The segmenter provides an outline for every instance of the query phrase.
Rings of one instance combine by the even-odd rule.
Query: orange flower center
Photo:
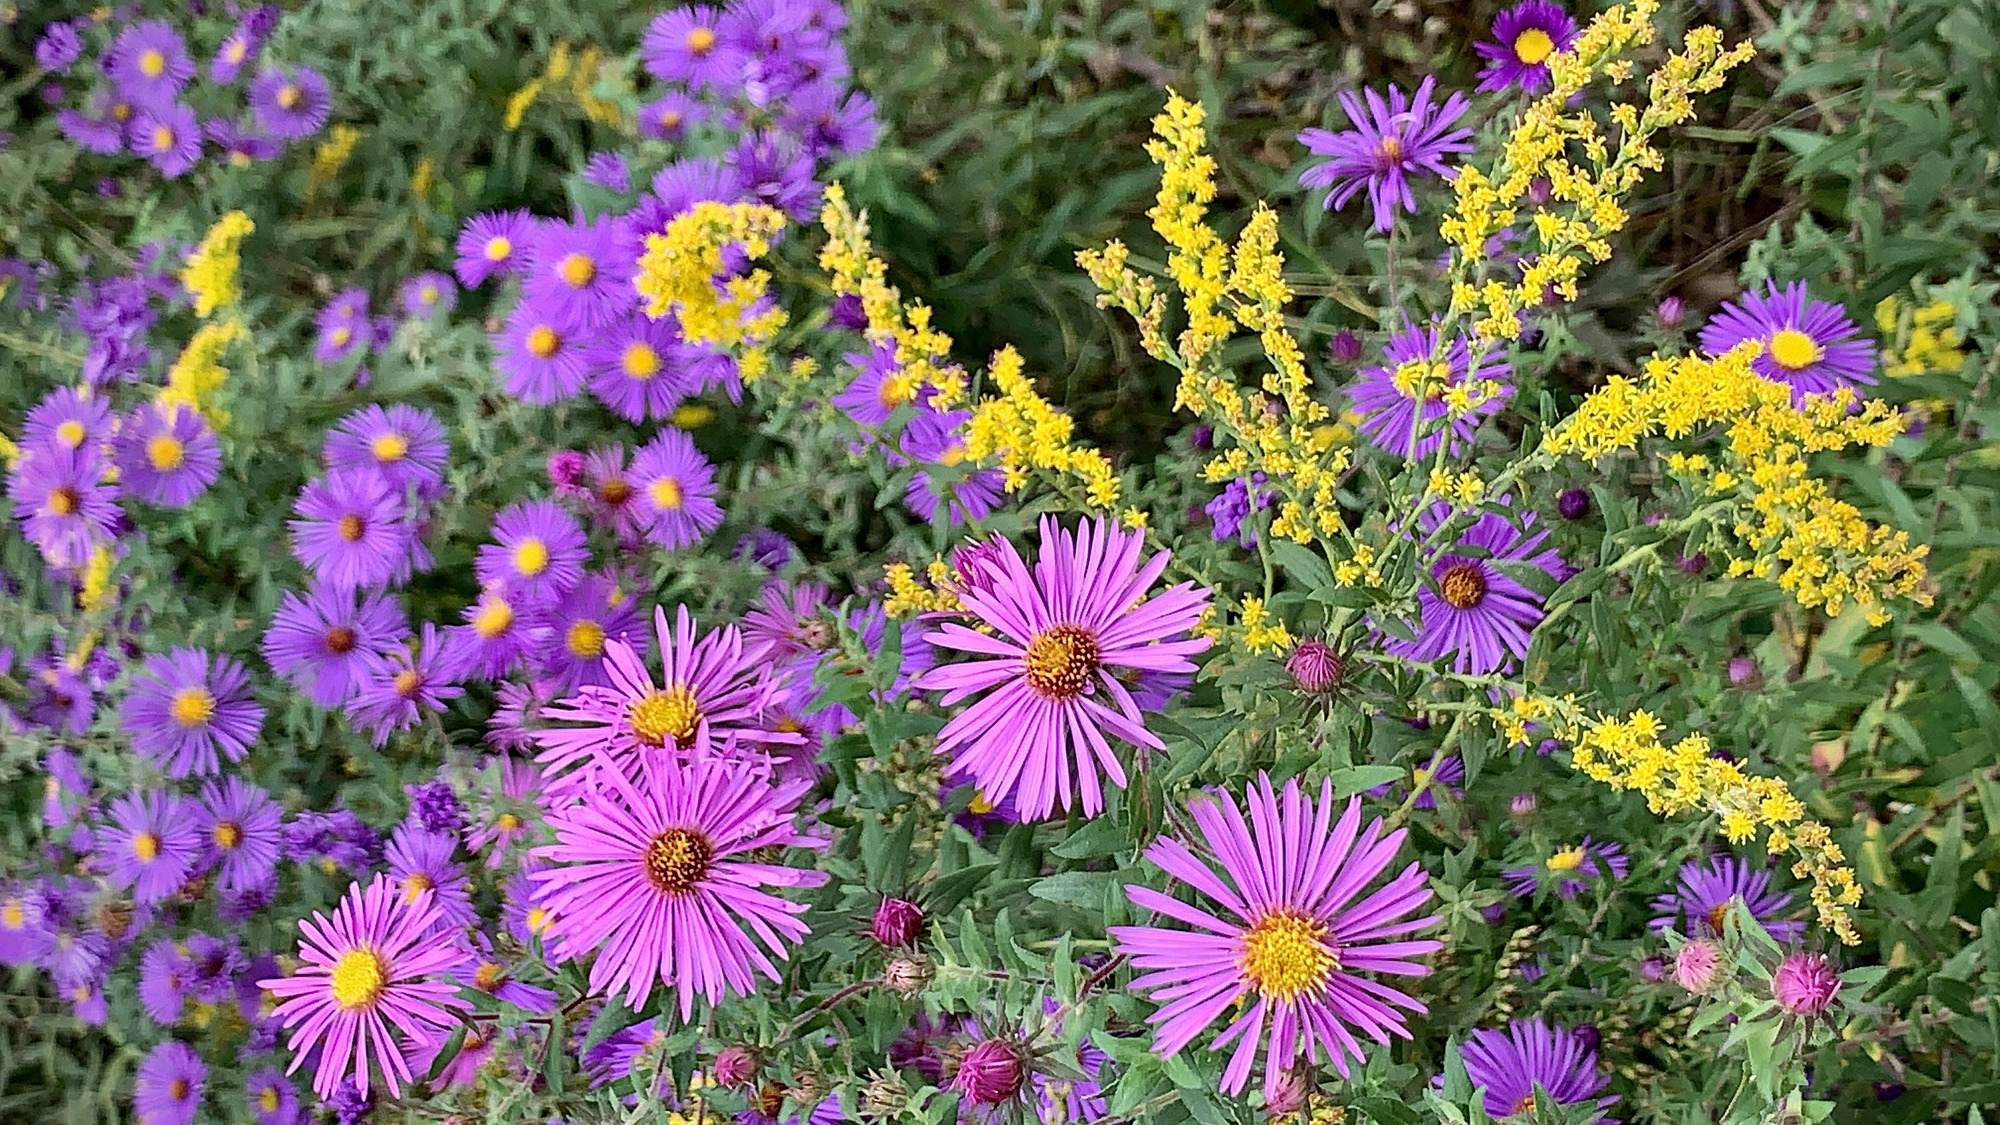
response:
[[[1060,625],[1031,638],[1024,659],[1026,681],[1031,688],[1046,699],[1067,700],[1083,694],[1090,684],[1091,674],[1100,666],[1101,650],[1095,635],[1087,629],[1073,625]]]
[[[714,846],[706,836],[697,830],[680,828],[669,828],[654,836],[644,857],[646,877],[661,893],[682,894],[690,890],[705,877],[714,856]]]
[[[1447,604],[1457,609],[1468,610],[1480,605],[1488,593],[1488,583],[1477,565],[1461,563],[1449,567],[1440,578],[1439,583],[1441,595]]]

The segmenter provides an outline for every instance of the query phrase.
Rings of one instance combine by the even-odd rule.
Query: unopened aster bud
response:
[[[935,977],[935,968],[928,959],[920,956],[896,957],[890,961],[884,972],[883,982],[890,989],[906,997],[913,997],[922,992]]]
[[[1754,659],[1746,656],[1731,658],[1727,666],[1728,681],[1734,686],[1743,687],[1753,686],[1761,679],[1759,665]]]
[[[1510,814],[1517,818],[1525,819],[1533,816],[1538,809],[1538,799],[1533,791],[1523,791],[1514,795],[1510,802]]]
[[[1530,206],[1539,208],[1546,205],[1553,197],[1553,186],[1550,180],[1543,177],[1535,177],[1529,183],[1526,194],[1526,198]]]
[[[1591,505],[1591,496],[1588,491],[1580,488],[1571,488],[1560,493],[1557,500],[1557,507],[1559,515],[1566,520],[1574,521],[1582,519],[1589,513]]]
[[[1657,308],[1656,314],[1659,324],[1666,328],[1677,328],[1686,321],[1686,305],[1679,297],[1669,296],[1661,301]]]
[[[1640,975],[1643,980],[1649,983],[1659,983],[1664,981],[1668,974],[1668,963],[1663,957],[1653,956],[1642,960],[1640,967]]]
[[[551,484],[559,495],[568,495],[581,492],[585,461],[584,454],[571,450],[562,450],[550,455],[547,464],[547,473]]]
[[[989,1038],[973,1045],[960,1059],[951,1084],[970,1103],[977,1106],[995,1106],[1012,1099],[1021,1089],[1027,1075],[1019,1048],[1010,1042]]]
[[[1285,666],[1298,690],[1311,694],[1325,694],[1333,691],[1340,685],[1343,669],[1341,659],[1330,646],[1321,641],[1308,640],[1298,644],[1287,658]]]
[[[733,1046],[725,1049],[717,1055],[711,1068],[714,1079],[723,1087],[734,1087],[746,1085],[754,1080],[760,1069],[759,1061],[755,1053],[744,1047]]]
[[[1582,1047],[1587,1051],[1596,1051],[1601,1044],[1602,1040],[1601,1032],[1592,1024],[1581,1024],[1574,1029],[1572,1033]]]
[[[1344,328],[1335,333],[1330,345],[1330,356],[1337,363],[1352,363],[1362,355],[1362,343],[1358,335],[1350,330]]]
[[[1675,981],[1687,990],[1698,994],[1712,991],[1721,981],[1725,953],[1716,943],[1704,939],[1687,942],[1676,953],[1672,973]]]
[[[1214,432],[1213,427],[1204,424],[1194,426],[1190,432],[1190,443],[1193,448],[1200,451],[1206,451],[1212,449],[1214,444]]]
[[[1504,919],[1507,909],[1506,901],[1497,901],[1481,908],[1480,912],[1483,920],[1489,925],[1497,925]]]
[[[829,327],[857,331],[865,330],[868,324],[862,300],[857,294],[843,294],[835,299],[829,308],[828,321]]]
[[[1685,573],[1691,575],[1699,575],[1706,571],[1708,564],[1708,559],[1705,552],[1696,551],[1691,554],[1682,554],[1679,559],[1679,568]]]
[[[1812,1016],[1824,1012],[1831,1004],[1840,987],[1840,980],[1829,959],[1820,953],[1798,952],[1788,956],[1781,962],[1772,979],[1773,994],[1781,1009],[1790,1014]]]
[[[882,945],[895,948],[912,946],[921,932],[925,917],[921,908],[914,903],[896,898],[884,898],[874,913],[870,927],[870,935]]]
[[[1303,1109],[1312,1090],[1306,1074],[1302,1068],[1293,1067],[1282,1071],[1267,1092],[1265,1110],[1272,1115],[1296,1113]]]

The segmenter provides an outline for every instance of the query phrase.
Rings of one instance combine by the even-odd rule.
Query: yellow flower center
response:
[[[629,483],[623,479],[614,477],[601,482],[596,489],[596,495],[601,502],[613,506],[623,505],[632,495],[632,489]]]
[[[405,699],[411,699],[417,694],[421,684],[421,678],[415,670],[406,668],[398,672],[393,680],[393,688],[399,697]]]
[[[1712,931],[1718,935],[1723,933],[1725,921],[1734,903],[1733,899],[1712,907],[1707,911],[1706,919]]]
[[[122,122],[129,120],[134,111],[131,103],[121,102],[114,102],[110,108],[110,113],[113,119]]]
[[[228,160],[233,167],[242,168],[250,167],[253,162],[248,153],[241,150],[234,150],[229,153]]]
[[[522,819],[514,813],[502,813],[496,819],[495,824],[501,831],[511,832],[519,830],[523,825]]]
[[[224,54],[225,60],[233,64],[239,64],[247,57],[248,42],[240,38],[234,38],[227,44]]]
[[[336,347],[344,347],[352,340],[352,331],[348,326],[342,325],[334,328],[329,334],[329,341]]]
[[[328,651],[337,655],[347,653],[353,649],[358,639],[354,629],[343,625],[335,625],[324,634],[323,641]]]
[[[491,993],[506,982],[505,966],[497,962],[482,962],[475,971],[473,986],[481,991]]]
[[[707,873],[714,854],[714,846],[707,837],[697,830],[681,828],[669,828],[653,837],[643,860],[647,879],[662,893],[681,894],[691,890]]]
[[[224,850],[233,850],[241,845],[243,834],[242,829],[237,823],[228,821],[219,821],[212,827],[211,836],[213,844],[218,848]]]
[[[884,407],[893,410],[913,400],[917,389],[917,380],[910,375],[899,373],[883,378],[878,390],[878,400]]]
[[[511,239],[504,236],[495,236],[486,243],[484,250],[484,256],[490,261],[499,262],[511,256],[513,249]]]
[[[1427,785],[1431,776],[1431,771],[1421,767],[1413,769],[1412,777],[1413,783],[1416,787],[1420,788]]]
[[[538,325],[527,334],[526,345],[529,352],[537,358],[546,359],[554,356],[561,346],[561,339],[553,329],[544,325]]]
[[[529,907],[525,914],[525,921],[531,933],[539,934],[545,929],[549,920],[546,910],[540,906]]]
[[[1395,163],[1401,161],[1403,154],[1403,145],[1399,138],[1392,136],[1382,138],[1377,151],[1385,163]]]
[[[628,705],[626,717],[636,737],[648,746],[664,747],[670,739],[678,745],[691,739],[703,717],[699,705],[692,692],[684,686],[678,685],[664,692],[652,692]]]
[[[433,284],[426,284],[420,287],[418,294],[420,302],[427,305],[435,303],[439,298],[440,292],[437,286]]]
[[[435,884],[429,875],[419,870],[405,876],[402,881],[403,891],[403,898],[406,904],[414,904],[423,892],[433,889]]]
[[[1536,1101],[1532,1091],[1519,1098],[1508,1112],[1508,1116],[1513,1116],[1533,1114],[1536,1110]]]
[[[1482,603],[1488,593],[1488,584],[1479,567],[1470,563],[1459,563],[1448,568],[1439,580],[1440,592],[1445,602],[1456,609],[1467,610],[1474,608]]]
[[[1817,342],[1807,333],[1791,328],[1785,328],[1774,332],[1769,342],[1769,353],[1773,361],[1781,367],[1790,371],[1798,371],[1820,361],[1823,356],[1823,351]]]
[[[547,569],[550,561],[548,548],[541,539],[534,537],[526,538],[514,548],[512,556],[515,569],[523,576],[532,577],[539,575]]]
[[[572,253],[565,256],[558,265],[557,271],[562,280],[572,288],[581,288],[589,284],[595,278],[595,262],[587,255],[580,253]]]
[[[350,542],[359,541],[366,532],[366,524],[363,518],[357,514],[349,513],[341,517],[338,522],[337,531],[341,539]]]
[[[639,380],[647,380],[658,374],[663,364],[658,351],[645,342],[636,341],[627,345],[621,356],[622,371],[629,377]]]
[[[650,498],[657,507],[667,510],[679,510],[683,503],[683,491],[679,482],[672,478],[662,478],[650,483],[648,490]]]
[[[66,517],[75,514],[80,507],[80,497],[74,488],[66,485],[52,489],[48,499],[48,507],[54,515]]]
[[[515,615],[511,605],[504,601],[495,599],[485,602],[476,615],[473,623],[475,631],[481,638],[491,640],[505,633],[513,622]]]
[[[968,807],[968,811],[976,815],[988,815],[997,807],[983,792],[975,791],[975,795]]]
[[[571,625],[566,633],[565,646],[573,656],[586,659],[599,657],[603,652],[605,636],[604,628],[596,621],[580,620]]]
[[[1289,1001],[1309,991],[1320,989],[1341,966],[1337,951],[1326,942],[1328,927],[1322,922],[1292,910],[1280,910],[1262,916],[1245,934],[1239,963],[1244,974],[1266,998],[1282,1002]]]
[[[82,423],[75,420],[69,420],[62,423],[57,427],[55,432],[58,442],[68,448],[73,449],[81,445],[86,435],[86,430]]]
[[[156,49],[147,49],[141,53],[138,62],[138,68],[145,77],[156,78],[162,75],[166,67],[166,59],[163,53]]]
[[[260,1111],[267,1114],[276,1112],[280,1108],[281,1098],[278,1090],[274,1085],[261,1091],[258,1096],[258,1104]]]
[[[10,898],[0,905],[0,928],[16,931],[25,929],[25,910],[23,902],[18,898]]]
[[[371,949],[357,948],[344,953],[337,961],[331,973],[330,990],[340,1008],[349,1011],[373,1006],[388,985],[388,966],[382,957]]]
[[[183,444],[173,436],[163,434],[154,437],[148,441],[145,450],[148,462],[156,471],[167,472],[179,468],[184,460],[185,452]]]
[[[213,715],[216,701],[210,692],[200,685],[180,689],[173,697],[169,708],[171,717],[177,725],[188,728],[205,725]]]
[[[303,92],[297,85],[285,84],[278,91],[275,99],[282,108],[289,111],[295,111],[302,105],[304,98]]]
[[[705,56],[713,49],[717,41],[716,33],[711,29],[704,27],[695,27],[688,32],[685,40],[688,51],[697,56]]]
[[[164,124],[155,127],[152,134],[152,144],[157,152],[164,152],[170,150],[175,142],[175,135],[173,130]]]
[[[1584,849],[1579,846],[1561,850],[1551,856],[1547,862],[1548,869],[1553,872],[1573,872],[1580,868],[1586,857]]]
[[[661,111],[658,119],[662,128],[671,129],[679,126],[683,118],[682,114],[677,110],[669,108]]]
[[[1518,36],[1514,43],[1514,50],[1518,60],[1524,65],[1533,66],[1542,64],[1555,50],[1554,41],[1546,31],[1536,28],[1530,28]]]
[[[1096,637],[1089,630],[1073,625],[1059,625],[1030,639],[1024,659],[1025,677],[1029,687],[1046,699],[1065,700],[1081,695],[1091,683],[1090,676],[1099,666],[1101,650]]]
[[[408,441],[402,434],[392,432],[376,437],[370,444],[370,452],[379,462],[396,462],[402,460],[408,453]]]
[[[130,847],[134,856],[142,862],[150,862],[157,858],[160,852],[160,838],[150,831],[141,831],[133,836]]]

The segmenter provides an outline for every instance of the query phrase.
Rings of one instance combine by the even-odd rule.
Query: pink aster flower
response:
[[[1385,834],[1379,817],[1362,830],[1360,799],[1352,798],[1335,824],[1332,781],[1323,781],[1318,801],[1302,794],[1295,778],[1275,793],[1266,774],[1247,790],[1248,822],[1230,794],[1197,797],[1188,807],[1212,857],[1202,858],[1180,842],[1163,836],[1146,853],[1149,860],[1234,915],[1225,918],[1146,887],[1127,885],[1133,904],[1188,924],[1193,930],[1128,925],[1109,929],[1115,946],[1145,973],[1133,980],[1134,991],[1153,992],[1162,1005],[1148,1020],[1156,1026],[1153,1050],[1170,1057],[1244,1000],[1210,1050],[1236,1043],[1221,1082],[1225,1093],[1244,1089],[1260,1044],[1264,1045],[1266,1098],[1300,1059],[1332,1065],[1344,1078],[1364,1056],[1356,1031],[1386,1046],[1392,1035],[1409,1038],[1403,1012],[1425,1013],[1423,1004],[1360,973],[1423,976],[1430,970],[1416,959],[1443,947],[1436,940],[1394,940],[1438,923],[1439,916],[1405,919],[1432,898],[1423,869],[1416,863],[1363,899],[1363,889],[1389,867],[1407,835],[1403,828]]]
[[[1826,1011],[1834,1001],[1842,982],[1828,957],[1814,952],[1797,952],[1786,956],[1772,977],[1773,995],[1782,1010],[1791,1015],[1816,1016]]]
[[[1208,648],[1208,638],[1187,637],[1208,602],[1208,591],[1185,583],[1157,593],[1150,590],[1170,560],[1166,551],[1141,564],[1142,533],[1124,531],[1100,517],[1070,534],[1049,516],[1040,521],[1042,551],[1033,575],[1011,543],[997,538],[993,585],[960,591],[968,612],[994,631],[988,634],[951,622],[924,636],[933,645],[990,658],[933,667],[913,683],[918,688],[941,691],[947,707],[985,690],[988,694],[947,723],[936,749],[955,755],[947,773],[968,776],[996,800],[1014,795],[1026,820],[1042,819],[1058,806],[1068,810],[1080,795],[1085,816],[1103,809],[1099,769],[1122,788],[1125,772],[1105,737],[1106,732],[1144,748],[1165,748],[1145,727],[1140,709],[1116,672],[1194,672],[1189,657]]]
[[[430,892],[405,900],[388,876],[377,874],[366,888],[353,883],[331,917],[319,912],[299,923],[301,968],[293,975],[256,982],[280,999],[273,1016],[292,1031],[288,1044],[294,1056],[286,1073],[296,1072],[316,1046],[320,1053],[312,1089],[324,1100],[350,1075],[364,1095],[369,1088],[372,1061],[394,1097],[412,1081],[411,1056],[447,1036],[466,1006],[449,974],[465,960],[466,953],[453,934],[436,928],[438,909]]]
[[[793,828],[793,810],[806,784],[773,785],[764,773],[714,755],[699,752],[683,763],[655,755],[643,758],[637,785],[620,770],[602,770],[592,800],[548,815],[557,842],[534,853],[553,865],[531,875],[549,916],[548,931],[558,961],[594,954],[589,976],[591,992],[616,997],[641,1011],[655,984],[677,989],[682,1020],[690,1019],[697,994],[717,1004],[725,992],[747,996],[755,991],[754,970],[780,980],[773,957],[782,960],[810,931],[799,917],[808,907],[779,897],[764,888],[814,886],[826,880],[823,872],[752,861],[746,854],[758,849],[824,845]]]

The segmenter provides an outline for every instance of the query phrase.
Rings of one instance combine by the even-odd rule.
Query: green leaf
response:
[[[1345,798],[1375,787],[1400,781],[1406,777],[1407,771],[1399,766],[1371,765],[1358,765],[1335,770],[1329,775],[1333,783],[1336,798]]]
[[[594,1047],[612,1035],[640,1021],[640,1013],[622,1003],[609,1003],[604,1006],[593,1019],[577,1053],[580,1058]]]
[[[1267,548],[1275,562],[1308,591],[1314,591],[1332,584],[1333,578],[1331,570],[1323,558],[1304,546],[1289,540],[1279,539],[1269,543]]]
[[[544,1079],[550,1092],[559,1097],[564,1091],[564,1077],[566,1052],[566,1020],[562,1009],[556,1009],[551,1015],[543,1071]]]
[[[435,1084],[437,1080],[461,1051],[464,1041],[470,1029],[462,1024],[455,1028],[436,1055],[425,1079],[426,1084]]]
[[[1101,908],[1106,891],[1120,877],[1118,872],[1063,872],[1040,879],[1028,887],[1030,895],[1047,901],[1094,910]]]
[[[1091,820],[1059,844],[1050,849],[1051,853],[1064,859],[1083,859],[1113,856],[1126,850],[1130,844],[1130,836],[1126,829],[1108,816],[1100,816]]]

